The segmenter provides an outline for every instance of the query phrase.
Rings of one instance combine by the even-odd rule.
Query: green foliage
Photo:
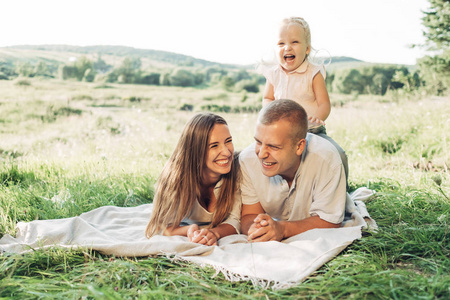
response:
[[[94,73],[92,62],[85,56],[82,56],[76,60],[74,64],[75,71],[75,75],[77,80],[80,81],[84,79],[86,74],[93,73]],[[91,82],[88,80],[84,80],[89,82]]]
[[[33,66],[28,62],[19,62],[16,67],[16,73],[24,77],[32,77],[34,73],[33,72]]]
[[[224,90],[228,91],[232,91],[234,87],[235,83],[235,80],[231,77],[227,76],[223,76],[221,80],[221,86]]]
[[[122,62],[121,66],[116,70],[115,71],[115,72],[117,76],[117,81],[120,83],[124,83],[129,84],[134,83],[139,81],[141,71],[140,69],[141,65],[141,61],[140,58],[134,57],[126,57]]]
[[[194,105],[185,103],[186,104],[183,104],[180,108],[181,111],[193,111],[194,107]]]
[[[17,78],[14,83],[17,86],[31,86],[31,81],[25,78]]]
[[[94,70],[95,69],[87,69],[85,72],[83,77],[82,80],[88,82],[93,82],[95,78],[96,74]]]
[[[82,110],[69,107],[65,106],[61,107],[56,107],[52,105],[50,105],[47,109],[47,111],[45,115],[40,116],[42,122],[49,123],[55,122],[58,118],[62,117],[66,117],[74,115],[79,116],[82,114]]]
[[[402,88],[407,82],[409,87],[418,86],[419,82],[418,75],[416,74],[411,75],[406,67],[396,66],[372,65],[374,66],[364,66],[357,68],[337,70],[335,73],[331,73],[327,78],[327,86],[330,91],[346,94],[356,93],[359,94],[366,94],[385,95],[388,90],[394,90]]]
[[[171,86],[175,86],[186,87],[194,86],[195,84],[194,74],[186,69],[178,68],[173,71],[170,75],[170,77],[169,81]]]
[[[12,164],[6,169],[2,172],[0,174],[0,185],[7,185],[5,186],[21,184],[24,185],[29,185],[29,182],[32,182],[36,180],[36,177],[34,173],[20,170],[19,169],[16,164]]]
[[[332,84],[332,91],[339,93],[348,94],[353,93],[351,92],[363,93],[364,87],[361,73],[355,69],[344,69],[336,72],[334,80]]]
[[[236,90],[239,92],[244,90],[250,93],[259,93],[259,83],[254,80],[240,80],[236,85]]]
[[[426,47],[434,53],[424,57],[418,61],[419,68],[427,86],[427,90],[431,93],[441,95],[448,91],[448,87],[450,84],[450,2],[447,0],[429,0],[430,4],[430,9],[424,12],[424,17],[422,18],[423,24],[426,29],[423,33],[426,39]]]
[[[450,2],[447,0],[429,0],[430,4],[429,10],[424,12],[424,17],[422,18],[423,24],[427,30],[423,33],[426,39],[429,46],[435,45],[438,49],[443,47],[448,48],[450,45],[450,37],[449,33],[450,29]]]
[[[161,75],[158,73],[150,73],[148,74],[143,74],[140,78],[137,83],[141,84],[154,85],[159,85],[161,78],[160,80]]]
[[[160,85],[166,86],[170,86],[170,75],[169,73],[165,73],[165,75],[164,73],[160,80]]]
[[[105,62],[101,57],[101,55],[100,54],[95,62],[93,62],[93,67],[96,72],[101,73],[105,73],[111,70],[113,67]]]
[[[431,94],[442,95],[447,92],[450,85],[450,48],[443,51],[442,54],[433,56],[426,56],[418,60],[418,64],[427,89]]]
[[[65,80],[72,78],[76,78],[78,72],[75,66],[61,65],[60,64],[58,71],[58,75],[60,79]]]
[[[91,82],[94,80],[96,73],[93,67],[92,63],[87,57],[82,56],[76,60],[72,65],[60,65],[58,70],[59,78],[64,80],[71,79],[75,79],[81,81]]]

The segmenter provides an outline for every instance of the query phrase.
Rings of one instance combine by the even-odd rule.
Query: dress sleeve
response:
[[[313,68],[312,74],[312,78],[314,78],[316,74],[320,72],[325,80],[326,78],[326,72],[325,68],[323,64],[319,65],[315,65],[311,64]]]
[[[273,81],[274,71],[274,65],[272,64],[264,64],[263,62],[259,68],[261,73],[266,79],[267,82],[273,85],[274,79]]]

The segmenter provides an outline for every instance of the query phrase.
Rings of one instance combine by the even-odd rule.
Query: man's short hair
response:
[[[295,101],[286,99],[272,101],[272,102],[262,109],[258,117],[258,122],[263,125],[270,125],[282,119],[286,120],[292,124],[291,129],[292,127],[291,134],[293,139],[297,141],[306,137],[308,126],[308,119],[307,114],[303,107]]]

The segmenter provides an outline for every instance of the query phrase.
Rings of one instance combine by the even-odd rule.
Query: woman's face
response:
[[[221,175],[226,174],[230,172],[233,158],[234,148],[232,141],[232,138],[227,125],[223,124],[215,124],[212,130],[209,139],[203,175],[204,184],[210,184],[215,183],[219,180]]]

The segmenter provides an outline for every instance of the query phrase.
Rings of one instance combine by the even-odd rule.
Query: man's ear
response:
[[[306,145],[306,140],[304,139],[302,139],[298,141],[296,148],[296,154],[299,156],[301,156],[304,150]]]

